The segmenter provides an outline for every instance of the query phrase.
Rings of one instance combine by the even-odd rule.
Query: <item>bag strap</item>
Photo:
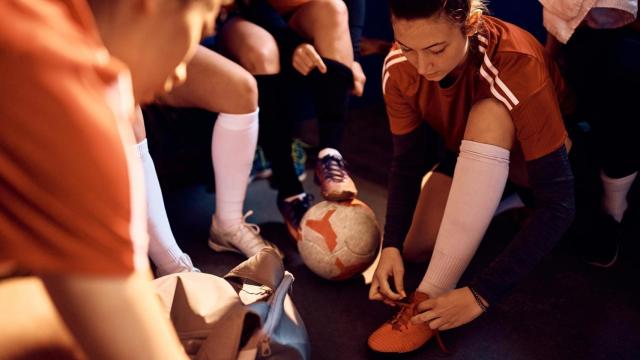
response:
[[[229,283],[240,285],[247,282],[252,282],[256,284],[263,285],[274,291],[277,289],[284,276],[284,266],[282,260],[276,251],[270,247],[265,247],[256,254],[243,262],[227,273],[224,277]]]

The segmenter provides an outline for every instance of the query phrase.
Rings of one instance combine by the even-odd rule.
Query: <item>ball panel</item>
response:
[[[311,219],[307,219],[304,227],[316,232],[324,241],[329,251],[334,251],[337,245],[337,237],[336,233],[333,228],[330,220],[332,216],[336,211],[336,209],[328,209],[324,214],[321,219],[317,220]]]

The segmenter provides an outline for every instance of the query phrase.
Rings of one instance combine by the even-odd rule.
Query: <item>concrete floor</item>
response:
[[[575,245],[593,238],[593,234],[576,232],[568,235],[531,275],[522,282],[487,314],[467,325],[444,333],[443,339],[451,351],[449,355],[442,354],[433,341],[404,359],[442,358],[461,359],[640,359],[640,284],[638,280],[640,265],[640,219],[638,185],[632,198],[636,211],[618,264],[611,269],[597,269],[582,263],[574,252]],[[334,282],[321,279],[306,268],[286,230],[275,204],[276,194],[264,179],[250,184],[244,208],[256,212],[250,221],[259,224],[264,237],[279,246],[286,253],[285,266],[296,277],[292,297],[306,325],[311,341],[313,359],[347,360],[374,358],[367,350],[366,341],[370,333],[393,315],[393,310],[380,303],[368,301],[368,284],[362,276],[344,282]],[[158,121],[148,126],[150,146],[163,188],[169,218],[177,240],[199,268],[208,273],[223,275],[243,260],[238,254],[216,254],[207,247],[208,230],[214,209],[214,195],[204,184],[212,182],[210,152],[211,114],[198,119],[194,114],[187,122],[170,116],[167,121]],[[390,159],[390,141],[383,106],[377,105],[352,108],[345,136],[344,155],[351,165],[361,199],[374,209],[380,223],[384,221],[386,197],[385,183]],[[462,285],[479,267],[488,263],[509,241],[518,229],[517,212],[507,212],[495,218],[467,272],[460,281]],[[415,289],[428,264],[407,266],[406,289]],[[589,156],[574,158],[576,179],[586,178],[591,162]],[[597,188],[587,182],[577,184],[577,188],[588,195],[587,200],[598,200]],[[306,191],[315,194],[317,202],[321,198],[310,174],[304,184]],[[580,155],[578,141],[573,154]],[[579,201],[579,207],[590,202]]]
[[[433,341],[404,359],[440,358],[466,359],[640,359],[640,288],[637,278],[637,266],[623,257],[620,265],[608,270],[594,269],[580,262],[566,246],[560,246],[540,265],[538,269],[488,314],[461,328],[445,332],[442,337],[452,353],[448,355],[442,354]],[[264,179],[250,184],[245,208],[256,212],[250,220],[260,225],[264,237],[280,246],[286,254],[285,267],[296,276],[292,296],[310,335],[313,359],[362,359],[375,358],[366,350],[366,339],[371,332],[392,315],[393,311],[382,304],[368,301],[368,287],[363,276],[339,283],[321,279],[306,268],[288,235],[275,205],[276,194]],[[170,220],[178,242],[192,257],[195,264],[205,272],[222,275],[243,260],[238,254],[215,254],[206,245],[210,217],[214,210],[213,194],[206,191],[205,186],[190,186],[177,189],[164,195]],[[507,213],[495,219],[468,273],[489,260],[517,230],[511,214]],[[381,224],[384,218],[385,188],[374,183],[356,177],[362,199],[374,209]],[[406,284],[415,286],[426,268],[426,264],[408,267]],[[319,199],[316,186],[308,179],[304,187]]]

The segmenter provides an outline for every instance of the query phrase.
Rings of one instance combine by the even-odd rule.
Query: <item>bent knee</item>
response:
[[[319,1],[317,5],[319,9],[318,13],[321,18],[323,25],[328,26],[339,26],[348,24],[348,10],[343,0],[325,0],[323,1]]]
[[[279,50],[274,40],[255,47],[248,51],[240,57],[239,61],[244,68],[252,74],[257,75],[263,75],[276,74],[280,72]]]
[[[256,79],[247,71],[243,71],[235,76],[232,83],[229,87],[227,103],[227,109],[225,109],[227,113],[242,114],[253,112],[258,108],[258,91]]]

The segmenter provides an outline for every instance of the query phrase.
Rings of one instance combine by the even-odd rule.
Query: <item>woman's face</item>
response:
[[[407,59],[423,77],[430,81],[440,81],[465,60],[468,49],[468,38],[461,30],[460,26],[452,21],[445,15],[440,13],[428,18],[408,20],[393,18],[392,23],[395,36],[395,41]]]

